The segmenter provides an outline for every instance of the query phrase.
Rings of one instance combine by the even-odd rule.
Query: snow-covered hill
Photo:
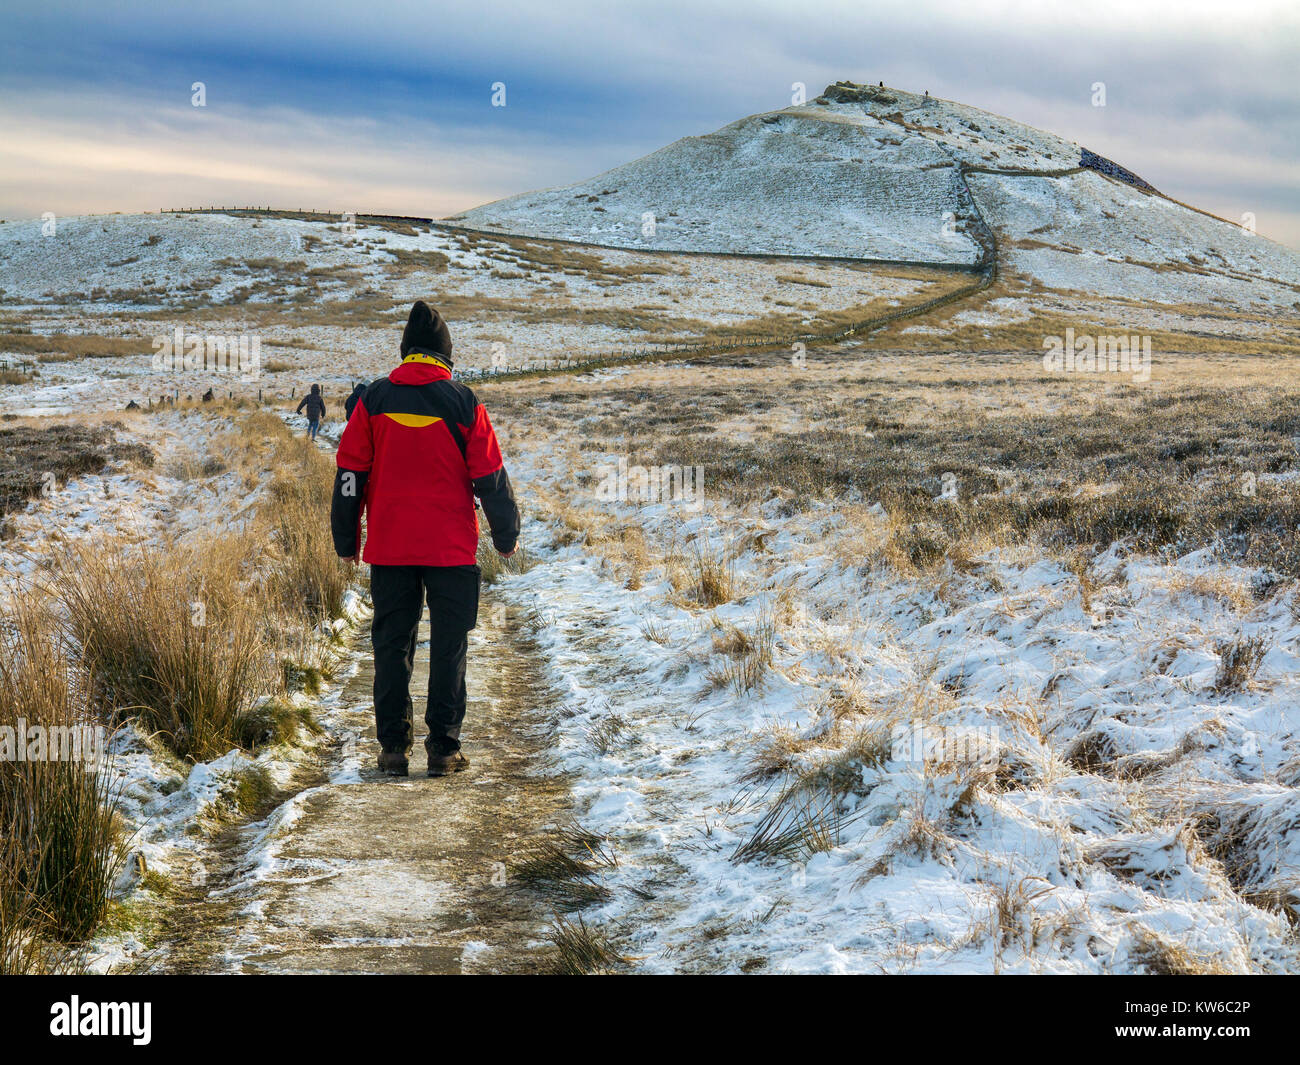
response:
[[[530,192],[473,209],[449,220],[467,228],[621,247],[730,253],[873,258],[971,266],[980,260],[981,216],[998,237],[1007,239],[1010,266],[1052,287],[1148,298],[1172,284],[1174,299],[1208,303],[1223,295],[1224,282],[1238,298],[1290,307],[1300,293],[1300,258],[1291,250],[1093,167],[1083,168],[1083,146],[973,107],[894,89],[839,83],[808,104],[750,116],[705,136],[685,138],[642,158],[571,186]]]
[[[951,224],[945,229],[944,213],[965,221],[971,211],[954,164],[942,147],[882,120],[841,110],[804,107],[745,118],[707,136],[685,138],[648,156],[573,186],[522,195],[473,210],[453,220],[469,226],[601,244],[674,250],[876,258],[970,264],[980,256],[978,243]]]

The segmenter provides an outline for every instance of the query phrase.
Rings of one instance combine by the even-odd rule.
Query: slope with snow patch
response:
[[[477,208],[450,220],[466,227],[597,244],[662,250],[882,259],[972,266],[980,257],[980,245],[964,230],[973,212],[955,164],[944,148],[889,121],[853,109],[806,106],[751,116],[705,136],[684,138],[648,156],[572,186],[529,193]]]
[[[1247,231],[1089,171],[1057,178],[1021,177],[975,173],[968,176],[969,186],[997,233],[1003,262],[1013,271],[1037,279],[1049,288],[1078,290],[1169,303],[1235,303],[1241,301],[1294,309],[1300,301],[1300,258],[1288,248]]]
[[[1246,302],[1290,309],[1300,293],[1300,257],[1286,247],[1095,169],[1081,169],[1082,145],[969,106],[881,87],[867,88],[841,83],[812,103],[745,118],[704,137],[687,137],[638,160],[571,186],[526,193],[473,209],[449,220],[466,228],[621,247],[712,252],[872,258],[970,266],[980,261],[981,220],[1012,243],[1005,265],[1050,287],[1171,302]]]

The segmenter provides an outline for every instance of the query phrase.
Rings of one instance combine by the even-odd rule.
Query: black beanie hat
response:
[[[452,363],[451,355],[452,343],[448,329],[437,310],[432,309],[422,300],[417,300],[411,310],[403,333],[400,350],[404,359],[413,348],[419,348],[439,356],[450,367]]]

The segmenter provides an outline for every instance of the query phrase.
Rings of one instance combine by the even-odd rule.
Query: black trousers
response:
[[[430,672],[425,720],[429,732],[425,747],[433,754],[446,754],[460,749],[459,737],[466,708],[465,674],[468,632],[476,626],[480,581],[479,566],[440,567],[371,565],[371,593],[373,602],[374,698],[377,737],[384,751],[409,751],[413,741],[413,705],[409,689],[417,642],[418,629],[426,598],[430,613]]]

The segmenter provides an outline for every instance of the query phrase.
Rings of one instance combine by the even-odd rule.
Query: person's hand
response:
[[[340,560],[346,563],[354,565],[359,563],[359,553],[348,556],[340,556]]]
[[[514,548],[513,548],[508,552],[502,552],[498,550],[498,554],[504,559],[512,558],[519,550],[520,544],[517,542]]]

